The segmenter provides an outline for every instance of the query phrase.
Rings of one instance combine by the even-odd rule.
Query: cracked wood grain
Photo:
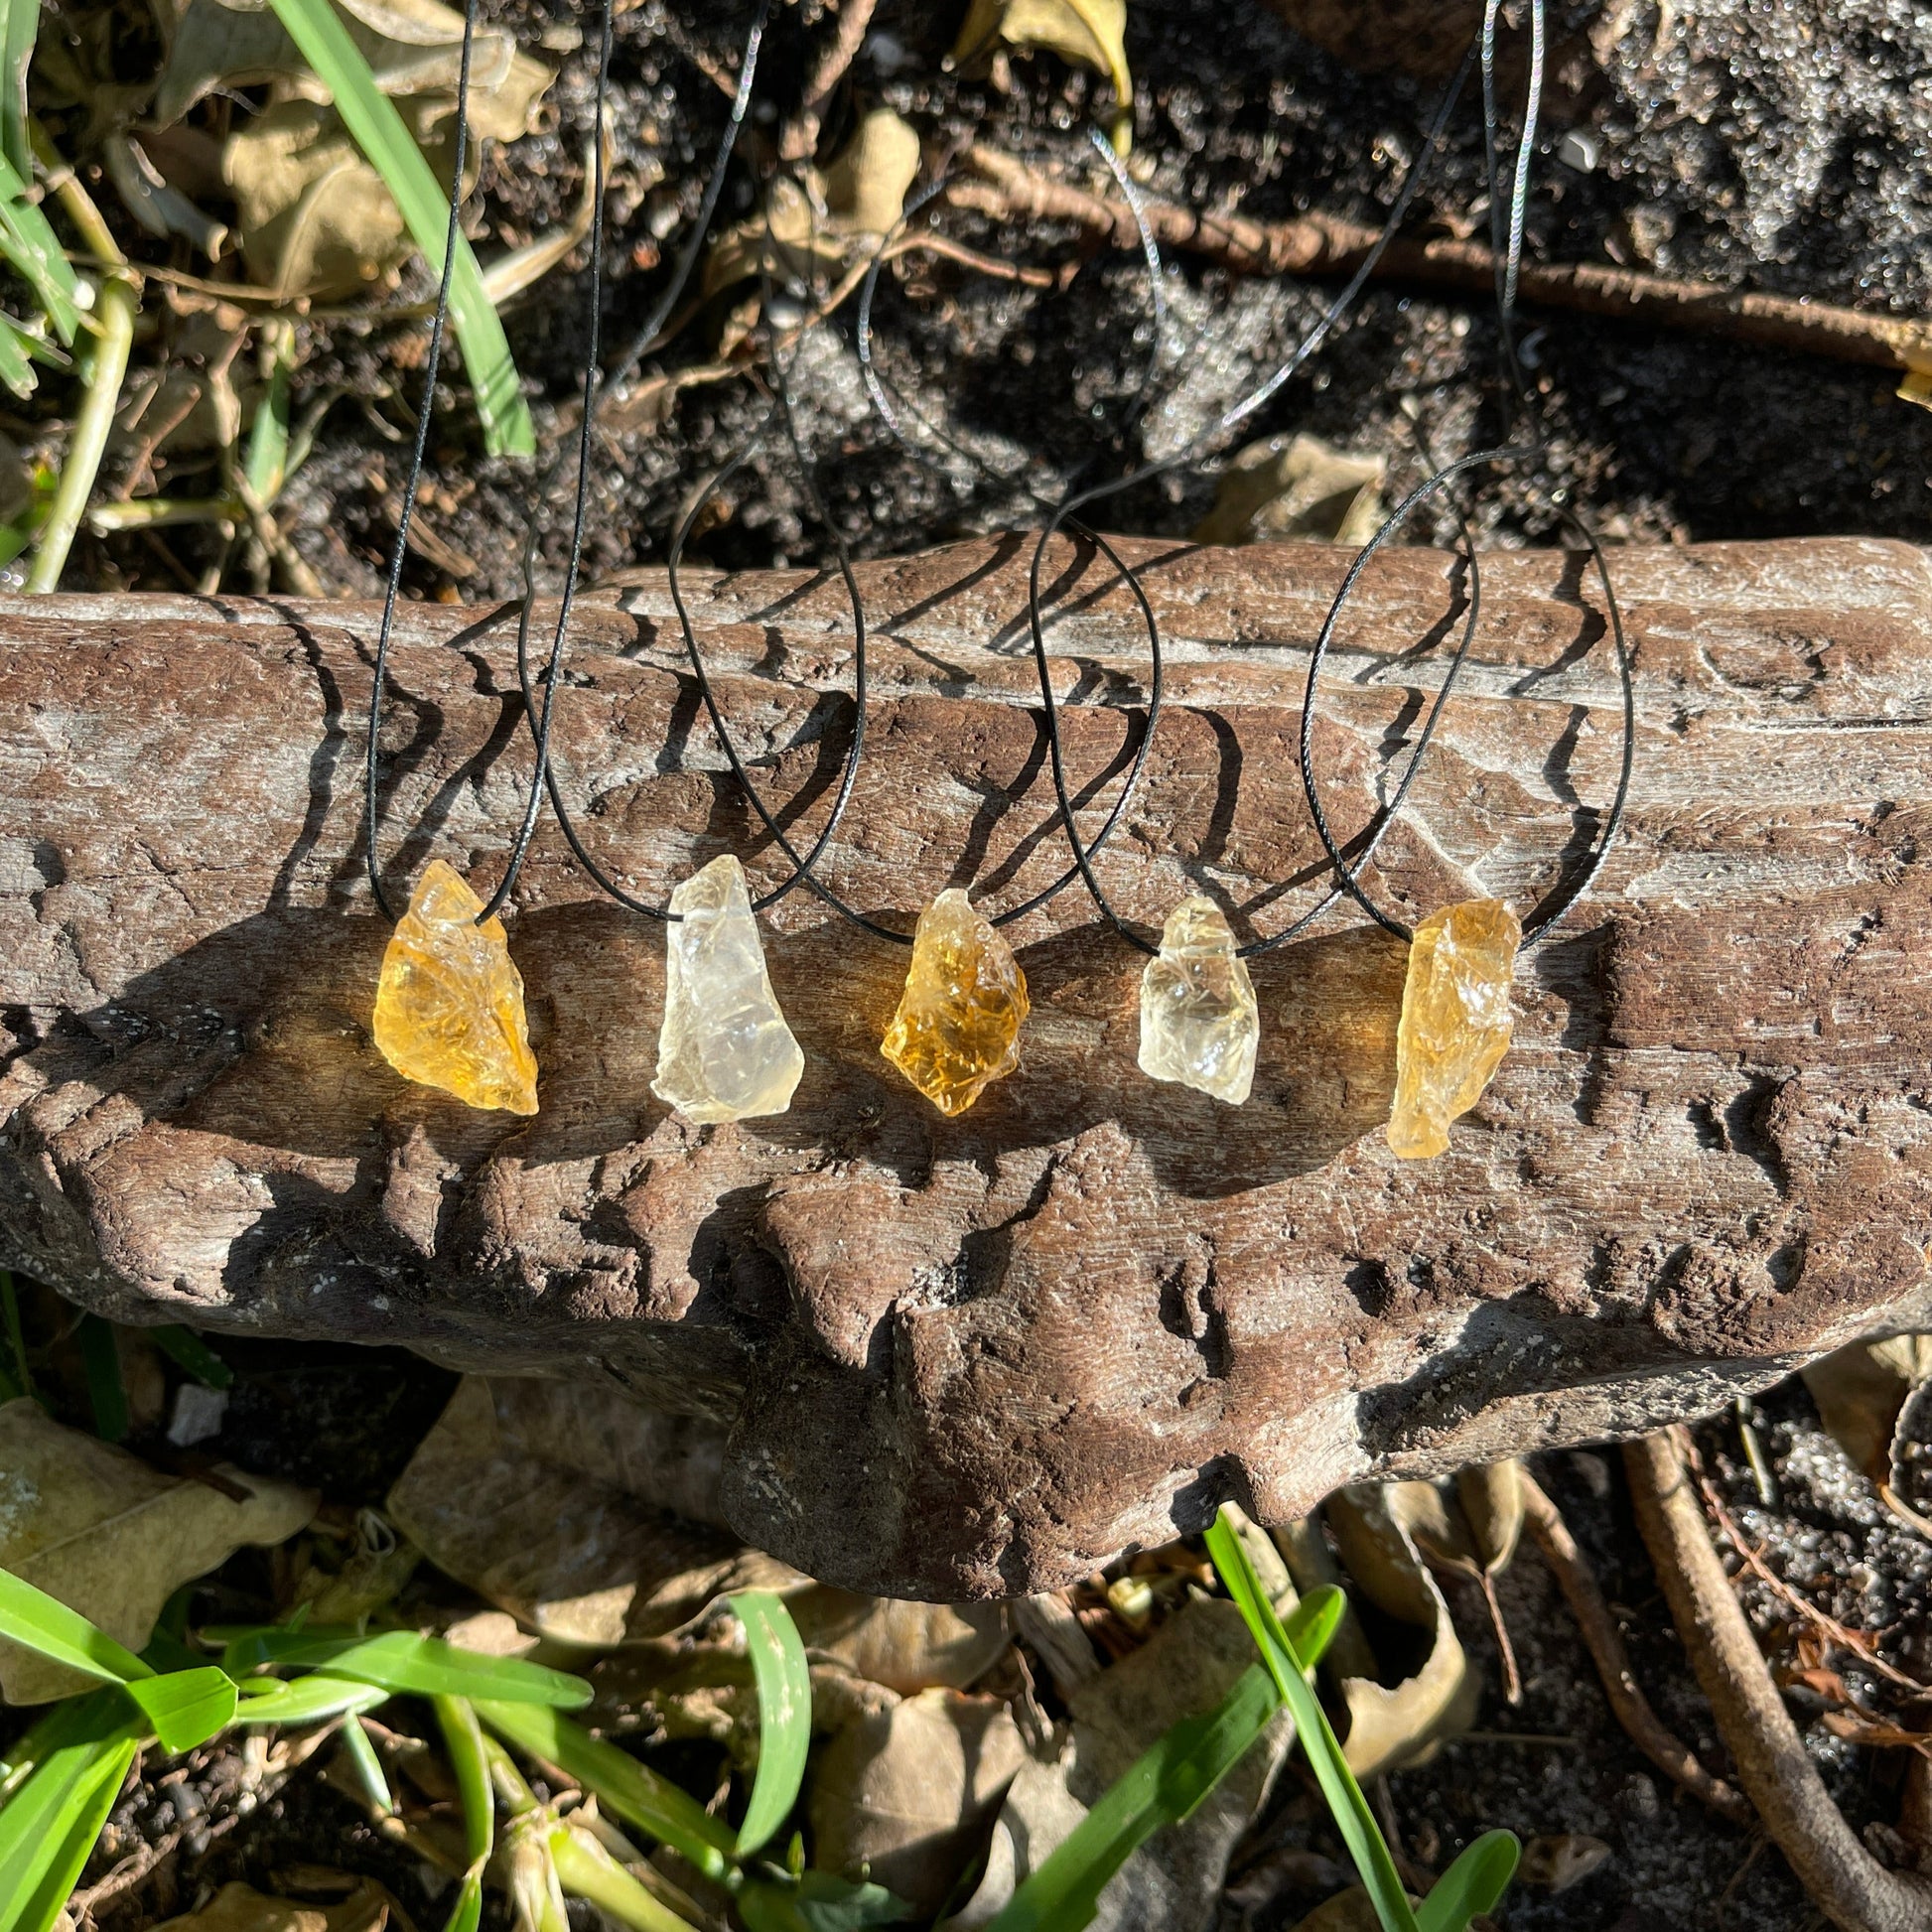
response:
[[[1265,1522],[1296,1518],[1335,1483],[1626,1433],[1707,1410],[1864,1330],[1924,1321],[1932,1215],[1932,889],[1921,853],[1932,786],[1932,571],[1913,547],[1838,540],[1613,553],[1636,655],[1640,729],[1628,831],[1592,896],[1525,968],[1515,1049],[1442,1161],[1398,1165],[1382,1146],[1403,956],[1354,914],[1255,963],[1264,1032],[1254,1098],[1240,1111],[1142,1078],[1135,1065],[1139,963],[1070,893],[1013,930],[1035,998],[1023,1069],[957,1122],[939,1119],[877,1053],[905,956],[855,934],[801,892],[767,919],[771,975],[809,1063],[788,1116],[717,1130],[686,1128],[649,1095],[662,991],[662,934],[595,897],[546,823],[508,920],[543,1074],[536,1120],[473,1114],[390,1073],[366,1035],[383,932],[361,880],[357,768],[375,613],[349,604],[74,597],[0,604],[0,1254],[116,1318],[409,1344],[452,1364],[614,1380],[647,1402],[727,1426],[726,1510],[745,1537],[833,1582],[950,1597],[1046,1589],[1234,1498]],[[868,760],[826,876],[865,909],[902,920],[949,883],[1011,904],[1064,867],[1025,649],[1025,539],[1006,536],[862,567],[877,677]],[[1129,544],[1170,640],[1170,702],[1140,795],[1102,865],[1117,903],[1153,925],[1195,886],[1220,897],[1244,935],[1274,930],[1313,898],[1317,870],[1294,759],[1308,650],[1347,559],[1323,547]],[[1617,692],[1587,572],[1565,553],[1510,553],[1484,563],[1484,628],[1404,822],[1383,844],[1385,894],[1410,914],[1481,891],[1533,905],[1587,838],[1615,774]],[[558,729],[562,779],[606,865],[654,896],[723,849],[779,876],[703,723],[660,577],[644,577],[581,607]],[[431,855],[493,883],[528,779],[506,610],[409,609],[383,747],[382,862],[398,896]],[[803,838],[821,822],[850,728],[851,618],[837,580],[793,572],[699,578],[695,605],[735,731]],[[1336,823],[1358,827],[1425,703],[1465,588],[1455,559],[1417,549],[1379,558],[1340,633],[1315,737]],[[1109,566],[1068,543],[1048,571],[1068,753],[1091,828],[1144,723],[1145,637]]]

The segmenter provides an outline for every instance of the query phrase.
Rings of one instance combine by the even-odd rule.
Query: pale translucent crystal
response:
[[[1428,1158],[1448,1150],[1449,1123],[1470,1108],[1481,1095],[1507,1049],[1512,1034],[1511,994],[1514,962],[1522,937],[1520,921],[1506,901],[1484,898],[1445,907],[1417,925],[1411,945],[1398,1037],[1396,1093],[1386,1136],[1393,1153],[1405,1158]]]
[[[1235,1106],[1245,1102],[1251,1091],[1259,1034],[1258,1007],[1246,963],[1237,956],[1234,935],[1222,911],[1208,898],[1198,895],[1187,897],[1168,916],[1159,953],[1145,968],[1141,989],[1140,1068],[1156,1080],[1178,1082]]]
[[[381,969],[372,1025],[374,1040],[388,1062],[407,1078],[449,1092],[476,1108],[535,1115],[537,1067],[528,1042],[522,981],[509,957],[504,927],[496,916],[477,924],[483,903],[450,865],[438,859],[428,866],[389,941]]]
[[[770,983],[742,866],[736,858],[725,854],[673,890],[669,908],[680,917],[668,926],[665,1004],[653,1092],[693,1123],[710,1124],[785,1113],[804,1067],[803,1053],[785,1022]]]
[[[1018,1035],[1031,1009],[1025,979],[1009,945],[984,917],[973,909],[963,890],[942,892],[919,917],[903,995],[882,1044],[882,1052],[944,1114],[957,1116],[972,1105],[990,1082],[1013,1071],[1019,1064]]]

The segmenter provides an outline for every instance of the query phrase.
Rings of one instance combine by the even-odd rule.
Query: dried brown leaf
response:
[[[240,1502],[204,1482],[161,1473],[128,1452],[53,1422],[34,1400],[20,1399],[0,1408],[0,1566],[82,1613],[121,1644],[137,1650],[147,1643],[163,1605],[176,1588],[215,1568],[241,1544],[278,1544],[310,1522],[317,1506],[316,1492],[226,1468],[217,1473],[247,1496]],[[10,1644],[0,1643],[0,1697],[13,1704],[37,1704],[87,1688],[91,1680]]]
[[[1234,455],[1220,477],[1214,505],[1192,532],[1194,541],[1235,545],[1257,540],[1292,540],[1361,544],[1383,521],[1382,489],[1387,470],[1384,456],[1349,454],[1308,433],[1253,442]]]

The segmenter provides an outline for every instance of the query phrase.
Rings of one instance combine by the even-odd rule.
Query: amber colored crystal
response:
[[[1511,997],[1514,962],[1522,937],[1520,921],[1506,901],[1481,898],[1445,907],[1418,924],[1411,944],[1398,1036],[1396,1093],[1386,1135],[1392,1152],[1403,1158],[1428,1158],[1448,1150],[1449,1123],[1470,1108],[1481,1095],[1509,1045],[1512,1030]]]
[[[963,890],[942,892],[919,917],[903,994],[882,1043],[882,1052],[944,1114],[957,1116],[972,1105],[990,1082],[1011,1072],[1019,1065],[1018,1035],[1030,1010],[1025,977],[1005,939],[970,904]]]
[[[483,903],[451,866],[439,859],[429,864],[387,945],[378,986],[373,1023],[375,1043],[392,1066],[410,1080],[447,1091],[473,1107],[535,1115],[537,1066],[528,1041],[522,981],[509,956],[503,924],[496,916],[477,924]]]

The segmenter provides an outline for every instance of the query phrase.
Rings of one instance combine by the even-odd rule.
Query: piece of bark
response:
[[[722,1508],[744,1538],[828,1581],[888,1593],[1018,1594],[1079,1578],[1123,1546],[1199,1526],[1223,1497],[1281,1523],[1346,1480],[1437,1471],[1704,1412],[1862,1332],[1932,1319],[1921,1239],[1932,1218],[1932,877],[1922,860],[1932,788],[1932,573],[1915,547],[1842,540],[1611,553],[1637,662],[1638,746],[1627,829],[1592,894],[1521,970],[1516,1046],[1442,1160],[1399,1164],[1383,1145],[1404,953],[1353,911],[1253,964],[1264,1027],[1254,1098],[1236,1111],[1136,1070],[1139,959],[1072,890],[1012,930],[1035,996],[1022,1069],[957,1121],[939,1118],[878,1053],[906,954],[855,932],[802,890],[766,916],[771,978],[809,1061],[790,1114],[716,1130],[684,1127],[652,1097],[663,933],[596,897],[546,820],[508,913],[542,1074],[537,1118],[476,1113],[392,1074],[366,1033],[385,930],[361,878],[358,778],[375,611],[355,605],[73,597],[0,605],[0,1254],[117,1319],[408,1343],[457,1366],[619,1378],[643,1402],[727,1425]],[[868,758],[825,879],[901,927],[938,888],[971,882],[998,908],[1063,869],[1025,636],[1026,536],[861,566],[876,671]],[[1349,558],[1328,548],[1129,542],[1170,642],[1169,704],[1142,792],[1099,867],[1122,907],[1152,925],[1199,884],[1264,932],[1312,901],[1320,870],[1295,761],[1308,649]],[[1486,561],[1481,635],[1404,818],[1378,854],[1379,893],[1407,916],[1484,891],[1532,907],[1587,839],[1615,779],[1617,689],[1587,567],[1548,551]],[[724,849],[782,877],[707,733],[660,577],[581,604],[556,733],[562,781],[603,861],[652,895]],[[437,854],[487,888],[499,874],[530,768],[511,667],[511,614],[421,606],[401,614],[383,747],[381,856],[393,897]],[[851,616],[836,576],[692,576],[687,589],[733,729],[803,837],[821,821],[850,729]],[[1340,629],[1313,743],[1341,832],[1365,822],[1389,756],[1418,719],[1465,587],[1456,559],[1416,549],[1379,556]],[[1144,717],[1145,634],[1109,565],[1062,543],[1045,569],[1069,764],[1093,825]]]

